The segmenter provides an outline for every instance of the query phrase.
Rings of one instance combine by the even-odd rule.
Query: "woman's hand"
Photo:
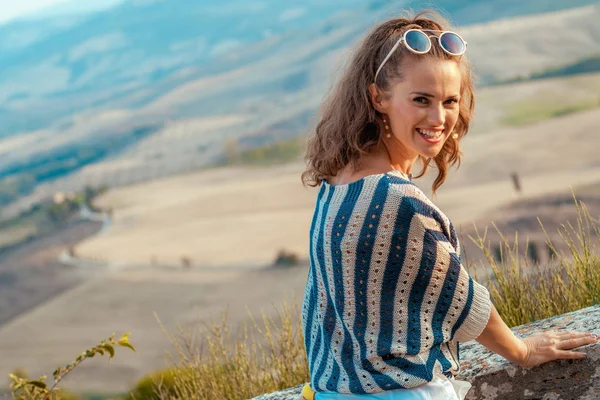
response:
[[[524,339],[517,338],[500,317],[495,307],[492,306],[490,318],[484,330],[476,340],[490,350],[523,367],[531,367],[558,359],[577,359],[586,358],[584,353],[568,350],[581,346],[593,343],[598,340],[598,336],[590,333],[569,331],[547,331],[534,334]]]
[[[589,333],[569,331],[547,331],[534,334],[526,338],[522,339],[526,347],[525,357],[518,364],[523,367],[530,367],[535,366],[558,359],[581,359],[586,357],[585,353],[568,350],[571,349],[596,342],[600,337]]]

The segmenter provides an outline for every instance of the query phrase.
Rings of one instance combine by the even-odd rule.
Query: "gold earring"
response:
[[[386,134],[386,138],[391,138],[390,126],[389,128],[387,121],[385,117],[383,117],[383,121],[385,128]]]
[[[459,135],[457,133],[453,133],[452,136],[453,139],[458,139]]]

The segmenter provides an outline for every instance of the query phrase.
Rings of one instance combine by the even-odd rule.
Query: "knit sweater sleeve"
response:
[[[418,211],[414,216],[412,229],[414,233],[419,232],[418,236],[423,238],[423,247],[420,272],[429,273],[429,287],[438,292],[436,311],[445,337],[458,342],[466,342],[477,338],[485,328],[489,319],[492,305],[488,290],[470,277],[463,265],[456,250],[458,246],[457,240],[452,240],[446,227],[439,221],[444,219],[433,212],[423,213]]]

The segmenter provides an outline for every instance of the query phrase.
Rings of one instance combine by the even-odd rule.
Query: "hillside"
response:
[[[276,317],[271,307],[293,293],[300,297],[306,280],[307,233],[314,208],[315,192],[300,185],[300,144],[316,118],[318,105],[359,33],[390,12],[388,1],[354,2],[336,1],[319,18],[273,4],[271,20],[280,31],[227,50],[205,62],[198,61],[209,47],[190,39],[167,63],[163,75],[150,56],[147,70],[143,68],[146,53],[134,51],[149,35],[160,36],[145,25],[177,11],[165,9],[167,2],[143,2],[153,14],[115,18],[114,23],[139,22],[140,42],[122,44],[118,36],[101,36],[118,26],[108,23],[115,8],[92,17],[98,36],[87,35],[80,16],[38,22],[39,31],[0,57],[63,34],[79,47],[82,62],[76,82],[87,82],[72,93],[61,87],[56,92],[43,90],[65,83],[50,73],[60,70],[71,78],[67,55],[47,56],[54,61],[38,65],[41,77],[32,88],[41,92],[32,96],[18,95],[0,103],[0,118],[29,119],[41,127],[0,138],[0,196],[22,184],[31,184],[32,195],[2,208],[2,216],[11,215],[58,190],[75,190],[86,185],[114,185],[96,204],[113,211],[110,227],[83,241],[98,225],[56,234],[0,259],[0,304],[0,353],[0,377],[21,366],[34,376],[48,373],[111,332],[130,332],[138,353],[120,353],[112,363],[91,359],[69,376],[64,385],[75,390],[105,392],[125,391],[144,374],[164,366],[168,340],[156,320],[156,314],[171,333],[215,318],[228,307],[232,333],[249,319],[247,312]],[[492,221],[511,234],[515,227],[539,242],[543,240],[535,217],[541,216],[549,231],[574,218],[569,189],[574,188],[596,216],[600,213],[600,160],[597,154],[600,119],[600,74],[583,74],[492,85],[482,83],[535,74],[544,69],[564,69],[600,53],[599,7],[595,5],[557,11],[565,2],[450,1],[456,16],[466,22],[457,30],[469,40],[469,54],[480,77],[475,120],[471,132],[464,140],[462,168],[452,172],[434,202],[449,216],[461,234],[466,261],[480,259],[466,236],[473,233],[472,222],[481,228]],[[297,145],[281,159],[292,161],[286,165],[256,167],[241,157],[238,165],[222,168],[206,168],[223,157],[224,150],[260,149],[284,138]],[[79,268],[58,264],[57,254],[72,245],[76,256],[104,261],[107,268]],[[227,29],[252,29],[243,20],[258,3],[244,2],[246,9],[222,7],[221,21],[238,16]],[[302,262],[298,268],[259,268],[271,264],[280,248],[296,253]],[[0,75],[0,91],[25,86],[17,72],[12,83]],[[165,27],[157,43],[171,50],[172,32]],[[416,182],[429,196],[432,174]],[[521,178],[522,193],[516,193],[510,176],[517,172]],[[304,31],[293,30],[293,21],[304,18]],[[279,19],[288,10],[289,31]],[[118,10],[136,10],[132,1]],[[99,92],[92,90],[97,78],[102,84]],[[494,14],[508,19],[490,21]],[[103,53],[112,54],[105,63]]]
[[[100,199],[98,206],[114,210],[113,227],[103,235],[83,242],[77,249],[82,257],[99,258],[117,266],[159,264],[180,265],[184,257],[191,259],[194,265],[204,267],[245,267],[267,265],[272,262],[278,250],[284,248],[295,252],[303,258],[307,257],[307,232],[314,204],[314,190],[303,188],[300,183],[301,161],[282,167],[252,167],[246,166],[200,171],[112,190]],[[589,144],[597,142],[597,127],[600,123],[600,105],[596,96],[600,86],[600,74],[596,74],[483,88],[478,91],[477,123],[462,144],[463,158],[461,168],[451,172],[437,199],[439,205],[455,223],[469,225],[480,217],[485,219],[488,211],[524,197],[549,195],[558,192],[568,192],[570,187],[597,183],[600,179],[600,163],[595,146]],[[431,173],[416,182],[429,196],[435,174]],[[512,189],[511,174],[517,172],[520,176],[524,193],[520,196]],[[523,115],[536,119],[524,120]]]
[[[299,135],[309,130],[321,99],[353,42],[372,24],[402,7],[400,3],[355,1],[311,2],[292,8],[276,2],[266,7],[252,3],[234,3],[228,8],[182,0],[166,2],[126,3],[82,20],[71,17],[28,25],[22,21],[0,27],[0,36],[26,38],[0,53],[0,61],[8,72],[0,78],[0,137],[0,192],[8,192],[8,200],[33,191],[34,195],[7,210],[20,210],[57,189],[67,189],[101,181],[114,186],[202,167],[222,157],[224,141],[233,140],[250,147]],[[469,40],[469,53],[482,83],[533,73],[545,68],[560,67],[600,53],[597,5],[489,22],[494,16],[490,8],[463,1],[440,2],[458,24],[478,22],[459,31]],[[491,5],[505,11],[500,17],[560,9],[563,3],[548,1],[536,8],[530,3],[520,6],[510,0],[497,0]],[[563,31],[548,44],[546,38]],[[109,166],[95,164],[107,160]]]
[[[219,319],[220,313],[227,309],[230,330],[234,333],[249,321],[248,310],[256,317],[263,311],[267,317],[278,318],[272,306],[294,295],[299,302],[306,280],[306,267],[253,270],[210,270],[203,268],[164,268],[171,260],[181,266],[181,255],[185,253],[196,267],[207,266],[201,263],[219,251],[222,263],[243,260],[254,261],[261,250],[271,261],[279,245],[287,241],[298,241],[297,246],[306,246],[306,236],[315,194],[300,188],[298,176],[302,166],[292,164],[284,168],[220,170],[208,171],[109,192],[100,202],[115,208],[115,222],[111,229],[77,250],[83,255],[101,254],[118,261],[127,253],[128,267],[116,261],[100,275],[0,327],[0,352],[3,356],[0,373],[5,375],[18,365],[35,375],[47,374],[57,366],[71,361],[72,355],[91,345],[91,338],[101,338],[115,332],[130,332],[138,353],[121,353],[110,363],[94,360],[78,369],[64,382],[65,387],[83,391],[112,392],[128,390],[144,373],[166,366],[165,349],[170,349],[169,341],[156,320],[156,315],[168,331],[175,334],[201,327],[202,322]],[[562,223],[573,214],[568,201],[568,186],[590,183],[588,187],[575,189],[591,205],[590,210],[598,215],[599,169],[564,169],[537,153],[529,161],[538,165],[538,170],[523,173],[524,195],[522,199],[512,192],[510,181],[502,175],[485,184],[462,185],[451,182],[442,188],[437,204],[457,223],[467,221],[482,210],[478,223],[494,220],[501,226],[519,226],[530,232],[535,213],[541,211],[545,220]],[[465,165],[459,170],[472,178],[480,167],[466,162],[485,150],[481,157],[507,158],[510,148],[493,151],[505,131],[487,136],[488,142],[465,144]],[[600,116],[594,111],[558,119],[563,126],[584,118],[598,123]],[[150,262],[153,254],[157,267],[134,265],[131,261]],[[548,130],[557,120],[537,126],[540,131]],[[522,154],[515,164],[522,167],[527,155]],[[215,229],[220,219],[227,232]],[[247,244],[261,246],[251,253]],[[560,133],[559,128],[550,136],[553,141]],[[27,346],[23,346],[23,335],[27,335]],[[529,140],[533,141],[544,133],[539,133]],[[524,146],[527,142],[518,142],[515,147]],[[521,132],[523,136],[531,134],[531,130]],[[500,204],[513,201],[507,208]],[[493,163],[487,173],[493,173]],[[591,160],[581,159],[583,165]]]

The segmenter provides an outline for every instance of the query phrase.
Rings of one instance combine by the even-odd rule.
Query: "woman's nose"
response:
[[[445,114],[446,110],[444,109],[443,105],[439,105],[437,106],[433,106],[430,108],[429,117],[429,121],[432,125],[433,126],[442,126],[445,122]]]

